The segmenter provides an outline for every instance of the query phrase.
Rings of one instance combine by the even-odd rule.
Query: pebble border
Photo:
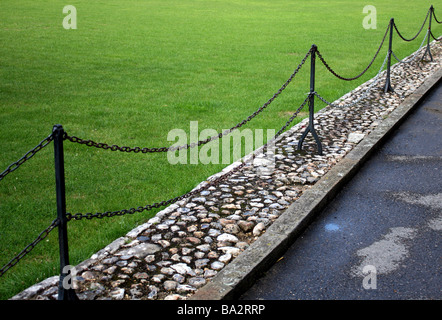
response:
[[[257,240],[280,215],[308,189],[312,186],[385,119],[407,96],[413,92],[433,73],[440,67],[442,46],[434,40],[431,45],[434,62],[404,64],[398,63],[392,66],[391,80],[396,92],[383,94],[384,74],[381,74],[381,80],[363,101],[353,107],[339,108],[327,106],[315,115],[315,127],[323,146],[323,156],[317,156],[315,142],[309,134],[304,143],[304,153],[297,152],[297,141],[308,123],[308,118],[289,129],[275,140],[275,152],[269,155],[272,159],[262,155],[218,186],[209,188],[195,197],[178,202],[157,213],[153,218],[121,237],[76,266],[77,276],[75,288],[80,300],[178,300],[189,299],[198,289],[203,287],[221,270]],[[59,276],[53,276],[15,295],[11,300],[57,300]],[[349,103],[360,96],[373,79],[371,79],[333,103]],[[237,161],[207,179],[209,181],[230,171],[242,162]],[[424,50],[424,46],[417,55],[419,59]],[[250,155],[241,160],[249,161]],[[196,189],[208,182],[204,181]]]

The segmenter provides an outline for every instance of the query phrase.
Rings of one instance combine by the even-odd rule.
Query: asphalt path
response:
[[[442,87],[440,81],[426,98],[375,154],[371,157],[354,177],[277,262],[242,296],[241,300],[398,300],[406,299],[419,300],[442,299],[442,245],[441,241],[442,221]]]

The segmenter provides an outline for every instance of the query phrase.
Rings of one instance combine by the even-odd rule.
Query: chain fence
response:
[[[340,75],[330,67],[328,63],[325,60],[322,55],[318,50],[317,54],[323,64],[330,73],[331,73],[340,80],[349,81],[355,80],[359,78],[367,72],[370,68],[376,59],[383,45],[389,30],[390,30],[390,23],[385,32],[381,42],[374,56],[370,62],[367,66],[361,73],[356,76],[348,78],[344,77]]]
[[[53,139],[53,135],[51,132],[51,134],[40,142],[37,146],[33,148],[29,151],[22,157],[18,160],[9,165],[1,174],[0,172],[0,181],[4,179],[8,174],[16,170],[17,169],[27,161],[30,159],[37,153],[50,144]]]
[[[407,60],[404,59],[404,60],[399,59],[395,54],[393,50],[392,53],[393,56],[398,62],[403,63],[409,63],[413,62],[416,58],[418,54],[424,45],[424,44],[427,39],[429,32],[430,31],[427,31],[423,40],[422,41],[422,42],[418,49],[410,56],[409,56]]]
[[[272,103],[287,87],[292,81],[296,75],[300,70],[311,53],[311,48],[301,61],[301,62],[286,81],[274,95],[258,109],[245,119],[229,129],[227,129],[214,136],[188,144],[178,146],[151,148],[130,147],[126,146],[110,145],[106,143],[99,143],[91,140],[87,140],[65,134],[65,139],[75,143],[77,143],[91,147],[100,148],[106,150],[126,152],[143,153],[166,152],[179,150],[192,148],[206,144],[210,142],[221,138],[240,128],[258,115]]]
[[[419,35],[423,29],[424,26],[427,21],[428,18],[431,12],[434,12],[431,7],[427,12],[426,16],[422,25],[419,30],[415,36],[409,39],[405,38],[399,31],[395,22],[394,21],[393,27],[394,25],[395,30],[401,39],[405,41],[410,42],[416,39]]]
[[[80,220],[84,218],[88,219],[121,216],[127,214],[133,214],[139,212],[148,211],[157,208],[163,207],[196,195],[212,186],[218,186],[220,183],[239,171],[250,162],[248,161],[242,161],[241,164],[235,167],[231,170],[218,177],[213,180],[209,181],[202,186],[184,194],[167,200],[143,206],[135,207],[128,209],[124,209],[116,211],[111,211],[92,213],[78,213],[74,214],[68,213],[66,214],[68,221],[73,220]],[[263,145],[262,150],[253,152],[250,159],[252,160],[256,157],[257,153],[265,152],[268,146],[269,142],[279,137],[300,113],[308,101],[309,97],[307,97],[299,107],[292,115],[289,119],[267,143]]]
[[[429,29],[429,32],[434,40],[439,41],[442,39],[442,37],[438,38],[437,39]]]
[[[254,112],[246,118],[232,127],[206,139],[178,146],[168,147],[130,147],[104,143],[68,135],[64,130],[61,143],[65,140],[87,146],[106,150],[130,153],[152,153],[173,151],[192,148],[203,145],[226,136],[235,130],[240,128],[253,119],[268,107],[288,86],[299,72],[310,55],[313,62],[316,54],[327,70],[340,80],[349,81],[356,80],[365,74],[371,67],[381,51],[388,33],[390,30],[390,47],[378,72],[361,95],[350,103],[344,104],[337,104],[329,102],[316,91],[312,90],[287,121],[278,131],[273,138],[268,140],[260,149],[254,151],[247,161],[242,160],[240,164],[224,174],[202,184],[198,187],[182,195],[151,204],[114,211],[79,213],[63,213],[66,221],[111,217],[138,213],[166,206],[196,195],[212,186],[218,185],[253,162],[257,155],[266,151],[270,143],[280,136],[294,120],[308,103],[311,109],[315,96],[328,105],[335,107],[350,107],[355,105],[365,98],[380,80],[385,66],[388,61],[388,71],[390,67],[390,59],[392,55],[400,63],[410,63],[416,59],[418,53],[422,48],[427,40],[427,50],[429,50],[429,40],[430,36],[439,41],[433,34],[431,30],[431,23],[432,17],[438,24],[442,23],[437,19],[432,5],[427,13],[424,21],[417,34],[411,38],[405,38],[399,31],[392,18],[373,57],[367,66],[357,75],[353,77],[345,77],[336,72],[327,62],[315,45],[311,47],[290,76],[273,96]],[[402,40],[409,42],[415,40],[422,31],[430,16],[429,28],[418,50],[405,60],[400,60],[391,49],[392,27]],[[0,269],[0,277],[27,255],[44,239],[48,236],[51,231],[61,225],[63,221],[58,217],[18,254]],[[0,175],[0,182],[9,174],[17,169],[54,140],[54,131],[18,160],[9,165]]]
[[[57,227],[59,223],[58,219],[54,219],[51,224],[38,235],[38,237],[29,244],[18,254],[0,269],[0,278],[4,274],[11,268],[16,265],[19,261],[32,251],[38,243],[45,239],[53,229]]]
[[[346,107],[352,107],[356,105],[361,101],[365,99],[379,81],[383,70],[386,63],[389,55],[387,54],[385,57],[383,62],[378,72],[371,82],[367,87],[362,95],[361,95],[356,99],[352,102],[347,104],[335,104],[331,102],[328,101],[318,93],[314,92],[315,96],[316,96],[322,101],[328,105],[335,107],[343,108]]]
[[[433,16],[435,20],[438,24],[442,24],[442,21],[439,21],[436,17],[434,9],[431,11],[433,12]]]

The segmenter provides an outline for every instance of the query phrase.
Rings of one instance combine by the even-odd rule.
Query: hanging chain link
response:
[[[75,213],[77,214],[67,213],[66,216],[68,221],[73,220],[80,220],[84,218],[89,219],[97,218],[101,219],[105,217],[121,216],[127,214],[132,214],[150,210],[166,206],[196,195],[212,186],[216,186],[227,179],[234,174],[242,169],[248,162],[243,162],[225,174],[207,182],[207,183],[200,187],[182,195],[163,201],[144,206],[140,206],[136,208],[124,209],[116,211],[111,211],[92,213]],[[285,130],[301,111],[304,107],[309,99],[309,97],[307,97],[300,106],[293,114],[290,118],[281,128],[270,141],[275,139],[282,134]],[[259,152],[265,152],[269,143],[268,141]],[[255,159],[257,151],[255,151],[252,155],[251,159]]]
[[[442,21],[439,21],[436,17],[434,10],[433,8],[432,13],[434,18],[437,23],[440,24],[442,23]]]
[[[361,73],[354,77],[348,78],[342,76],[336,73],[329,65],[318,50],[316,52],[321,61],[329,72],[330,72],[336,77],[342,80],[349,81],[351,81],[357,79],[366,73],[373,63],[377,57],[383,45],[386,38],[388,32],[390,28],[390,24],[389,24],[384,35],[380,44],[374,56],[368,65]]]
[[[388,53],[387,53],[381,66],[377,74],[373,79],[373,80],[367,87],[367,88],[361,96],[352,102],[347,104],[341,105],[337,105],[333,103],[328,101],[324,98],[318,93],[317,92],[313,92],[319,99],[328,105],[332,106],[333,107],[339,107],[341,108],[346,107],[350,107],[354,106],[367,97],[368,95],[380,79],[380,76],[386,63],[388,59]]]
[[[439,41],[442,39],[442,37],[438,38],[437,38],[433,35],[432,31],[429,30],[429,32],[434,40]]]
[[[393,24],[396,31],[400,38],[405,41],[409,42],[414,40],[418,37],[422,30],[428,18],[428,17],[431,10],[432,12],[431,7],[427,12],[425,19],[422,25],[417,34],[413,37],[409,39],[406,38],[402,36],[402,35],[399,31],[396,25],[396,23]]]
[[[17,161],[9,165],[6,170],[5,170],[1,173],[0,174],[0,181],[7,175],[12,172],[19,168],[20,166],[30,159],[38,152],[48,145],[53,139],[53,135],[52,132],[49,136],[44,139],[35,147],[29,151],[21,158]]]
[[[35,240],[28,245],[17,255],[12,259],[5,265],[0,269],[0,277],[4,275],[10,268],[14,266],[29,253],[33,250],[36,245],[47,237],[52,230],[57,227],[59,223],[58,219],[56,219],[52,221],[52,222],[46,229],[41,232]]]
[[[209,138],[188,144],[177,146],[153,148],[146,148],[111,145],[105,143],[101,143],[90,140],[82,139],[75,136],[69,136],[66,132],[64,138],[72,142],[77,143],[91,147],[102,148],[100,149],[115,151],[140,153],[149,153],[175,151],[183,149],[187,149],[206,144],[211,141],[221,138],[244,125],[254,118],[270,105],[286,88],[291,82],[302,67],[311,53],[311,48],[288,79],[272,97],[257,110],[245,119],[229,129],[225,130],[217,135],[210,137]]]
[[[427,30],[427,31],[424,38],[421,43],[420,47],[410,56],[406,59],[401,60],[395,55],[394,51],[391,52],[393,56],[398,62],[403,63],[410,63],[414,61],[424,44],[430,32],[430,30]]]

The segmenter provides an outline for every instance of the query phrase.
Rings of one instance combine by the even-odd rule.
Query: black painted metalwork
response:
[[[322,145],[314,127],[314,101],[315,93],[314,95],[315,89],[315,65],[317,46],[313,43],[311,50],[311,58],[310,81],[309,105],[309,123],[306,129],[302,135],[298,143],[298,150],[302,150],[302,144],[309,131],[313,136],[317,144],[318,150],[318,154],[322,156]]]
[[[66,208],[65,185],[64,156],[63,146],[64,134],[64,128],[60,125],[53,126],[54,144],[55,171],[56,183],[56,190],[57,212],[58,221],[59,239],[60,267],[60,276],[58,292],[58,300],[79,300],[72,286],[72,279],[70,285],[66,285],[67,281],[65,279],[68,274],[69,262],[69,255],[68,242],[67,227]]]
[[[433,60],[433,59],[430,48],[430,43],[431,25],[432,19],[434,15],[434,10],[433,5],[431,5],[430,10],[429,24],[428,31],[429,29],[429,34],[428,36],[426,49],[422,58],[422,60],[424,59],[427,54],[428,53],[431,63]]]
[[[278,132],[274,138],[278,137],[292,122],[307,103],[309,104],[309,123],[298,143],[298,150],[302,150],[302,145],[306,136],[310,132],[316,141],[319,155],[323,154],[321,141],[314,127],[314,99],[316,94],[324,102],[329,103],[315,92],[315,66],[316,54],[324,65],[333,75],[342,80],[349,81],[359,78],[370,68],[380,51],[388,33],[388,28],[373,58],[367,67],[359,74],[353,77],[343,77],[335,72],[326,62],[314,43],[301,62],[289,78],[275,94],[263,105],[251,115],[231,128],[205,140],[201,140],[195,143],[175,147],[145,148],[110,145],[67,135],[61,125],[55,125],[51,134],[17,161],[8,166],[0,175],[0,181],[17,169],[54,140],[54,147],[57,211],[57,218],[32,242],[4,266],[0,270],[0,277],[23,258],[54,229],[58,227],[59,232],[60,273],[58,300],[79,300],[72,285],[75,274],[69,263],[69,257],[67,223],[72,220],[99,218],[117,216],[150,210],[168,205],[192,196],[206,189],[210,186],[218,184],[243,168],[248,162],[243,162],[232,170],[199,188],[177,197],[140,207],[120,210],[84,214],[80,213],[74,214],[66,213],[65,179],[64,164],[63,141],[67,140],[91,147],[101,148],[105,150],[139,153],[164,152],[192,148],[205,144],[213,140],[218,139],[241,127],[258,115],[274,101],[290,83],[311,54],[310,83],[310,91],[307,97],[286,123]],[[402,36],[392,18],[389,23],[390,33],[390,40],[388,54],[388,62],[385,92],[393,90],[390,81],[390,71],[392,50],[393,26],[401,39],[405,41],[412,41],[418,37],[426,23],[428,16],[430,16],[428,28],[426,50],[421,60],[428,54],[432,62],[433,60],[430,49],[430,36],[439,41],[431,31],[432,18],[434,17],[436,23],[442,23],[436,18],[433,6],[431,6],[423,23],[417,34],[409,39]]]
[[[384,92],[394,91],[394,90],[391,85],[390,76],[391,61],[392,49],[393,34],[394,24],[394,20],[395,19],[391,18],[390,23],[390,27],[389,45],[387,63],[387,68],[386,83],[384,88]]]

